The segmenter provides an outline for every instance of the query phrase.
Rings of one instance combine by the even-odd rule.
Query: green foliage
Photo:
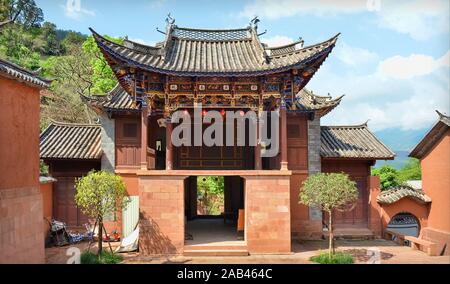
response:
[[[77,179],[75,187],[76,187],[75,201],[77,205],[82,211],[86,215],[93,218],[102,218],[109,214],[114,214],[117,210],[121,210],[127,206],[128,199],[124,198],[126,195],[126,190],[125,185],[121,177],[112,173],[104,171],[91,171],[84,177]]]
[[[0,27],[2,26],[1,24],[13,23],[17,23],[22,25],[26,27],[35,27],[40,26],[44,19],[43,13],[41,9],[37,6],[34,0],[0,0]]]
[[[44,22],[43,26],[42,24],[40,39],[41,39],[43,43],[41,49],[41,53],[44,55],[60,55],[64,53],[64,49],[60,40],[58,40],[56,30],[56,25],[52,23],[48,22]]]
[[[48,165],[45,164],[43,160],[40,160],[40,175],[44,175],[45,176],[49,174],[49,169]]]
[[[341,173],[319,173],[308,177],[306,181],[303,182],[303,187],[299,195],[300,203],[310,206],[319,206],[323,211],[330,212],[335,209],[342,210],[346,210],[346,208],[350,207],[358,200],[358,190],[355,182],[349,179],[347,174]]]
[[[380,178],[381,190],[384,190],[393,187],[397,186],[402,183],[401,182],[399,178],[399,174],[397,170],[391,166],[387,165],[383,165],[382,167],[376,169],[372,169],[372,173],[370,173],[374,176],[379,176]]]
[[[0,35],[0,57],[8,59],[14,63],[24,67],[28,69],[33,70],[39,68],[40,62],[40,56],[38,52],[33,51],[34,44],[32,36],[24,31],[23,27],[18,26],[14,25],[9,25],[2,29]]]
[[[84,52],[91,56],[90,63],[92,70],[92,87],[91,92],[94,94],[104,94],[111,90],[117,83],[117,80],[112,70],[101,53],[100,50],[94,40],[93,36],[89,36],[83,44],[82,47]],[[106,36],[104,36],[108,39],[114,42],[121,44],[123,43],[123,39],[118,39]]]
[[[209,215],[221,215],[221,208],[224,203],[224,177],[214,176],[206,176],[204,177],[197,177],[197,185],[198,193],[197,197],[200,203],[200,206],[204,209],[204,214]]]
[[[101,253],[100,257],[99,257],[95,254],[89,251],[86,251],[81,254],[80,260],[81,264],[117,264],[123,261],[123,257],[121,255],[115,254],[105,251]]]
[[[404,166],[400,170],[396,170],[396,169],[388,165],[384,165],[379,168],[373,168],[371,174],[374,176],[380,176],[381,189],[383,190],[400,185],[409,180],[421,180],[421,170],[420,161],[414,158],[410,158]]]
[[[322,264],[353,264],[354,262],[353,256],[350,254],[345,253],[341,252],[337,252],[337,253],[331,255],[331,256],[327,253],[320,253],[319,255],[311,257],[310,260],[317,263]]]
[[[421,180],[422,178],[420,160],[419,160],[415,158],[409,158],[405,165],[400,169],[398,177],[400,182],[404,182],[410,180]]]
[[[343,173],[318,173],[307,178],[303,183],[303,187],[300,191],[299,196],[299,202],[308,206],[318,207],[327,212],[329,216],[328,226],[329,230],[329,257],[331,260],[334,253],[334,241],[332,221],[334,212],[335,210],[344,211],[348,211],[353,209],[358,199],[359,194],[355,182],[350,180],[347,174]]]

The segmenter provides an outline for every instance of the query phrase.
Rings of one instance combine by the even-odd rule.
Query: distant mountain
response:
[[[409,152],[414,148],[425,135],[429,129],[425,128],[417,130],[403,130],[392,128],[383,130],[379,131],[376,131],[375,134],[383,143],[396,153],[396,157],[395,160],[389,161],[378,161],[374,167],[379,167],[385,164],[391,165],[393,167],[400,169],[408,159]]]

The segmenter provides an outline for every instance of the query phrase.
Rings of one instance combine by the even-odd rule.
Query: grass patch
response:
[[[347,253],[339,252],[336,253],[331,255],[331,259],[329,256],[328,252],[323,252],[316,256],[311,257],[310,260],[317,263],[322,264],[353,264],[354,260],[352,255]]]
[[[81,254],[80,260],[81,264],[116,264],[122,262],[123,258],[121,255],[115,254],[114,254],[110,252],[103,251],[100,257],[99,257],[95,254],[89,251],[86,251]]]

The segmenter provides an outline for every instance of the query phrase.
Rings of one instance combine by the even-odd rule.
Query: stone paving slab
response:
[[[293,253],[288,255],[256,255],[233,257],[186,257],[182,256],[160,257],[148,257],[140,256],[139,253],[132,253],[124,254],[124,264],[130,264],[141,263],[148,264],[311,264],[309,258],[317,254],[322,250],[327,250],[328,243],[325,241],[310,241],[298,242],[296,241],[292,243],[293,249]],[[360,264],[372,263],[379,259],[381,264],[450,264],[450,256],[436,256],[430,257],[426,253],[419,251],[415,251],[408,247],[402,247],[391,241],[383,240],[340,240],[335,242],[337,251],[344,251],[353,254],[355,258],[355,263]],[[50,248],[46,249],[46,263],[66,263],[69,256],[65,256],[69,247],[62,247],[60,248]],[[82,243],[74,246],[82,250],[87,249],[87,243]],[[373,258],[374,254],[375,250],[379,258]],[[107,250],[107,244],[104,244]]]

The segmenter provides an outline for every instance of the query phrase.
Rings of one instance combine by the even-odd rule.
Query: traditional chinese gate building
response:
[[[320,126],[320,119],[335,108],[343,98],[320,97],[304,88],[331,52],[337,42],[337,35],[318,44],[303,47],[303,40],[279,47],[269,47],[260,41],[255,21],[247,28],[227,30],[210,30],[183,28],[176,26],[170,18],[166,28],[164,41],[153,46],[147,46],[125,39],[122,45],[111,41],[92,30],[95,40],[119,81],[119,85],[105,97],[85,98],[101,117],[102,169],[112,170],[124,177],[129,194],[139,197],[140,251],[145,254],[186,254],[198,250],[237,250],[252,253],[289,253],[291,249],[291,237],[319,238],[323,235],[322,211],[298,204],[298,195],[302,182],[310,175],[321,171],[334,172],[347,172],[357,182],[360,192],[360,199],[355,211],[338,217],[338,223],[344,227],[358,227],[379,235],[381,230],[379,216],[371,213],[369,201],[370,188],[377,185],[371,183],[370,168],[376,159],[392,159],[395,155],[369,131],[366,124],[354,126]],[[249,146],[187,146],[175,147],[169,142],[174,126],[169,118],[179,109],[190,113],[201,104],[203,111],[217,110],[222,113],[227,110],[245,112],[254,111],[259,115],[264,111],[279,111],[280,152],[274,157],[261,157],[263,145]],[[197,215],[196,203],[197,195],[196,180],[197,176],[225,176],[225,214],[236,220],[239,208],[245,211],[245,227],[243,240],[210,246],[200,244],[194,245],[185,240],[189,232],[187,224]]]

